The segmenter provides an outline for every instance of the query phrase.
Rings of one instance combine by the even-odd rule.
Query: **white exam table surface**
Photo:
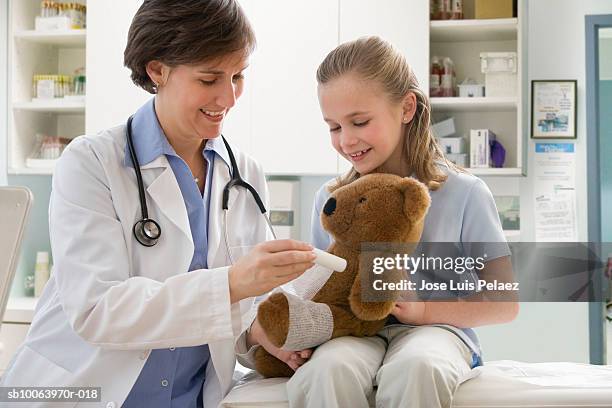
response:
[[[527,363],[504,360],[491,362],[472,371],[460,386],[454,397],[453,408],[508,408],[545,407],[550,408],[561,407],[565,408],[612,407],[612,366],[599,366],[575,363]],[[221,408],[284,408],[288,407],[285,383],[287,379],[263,379],[252,372],[245,376],[222,402]]]

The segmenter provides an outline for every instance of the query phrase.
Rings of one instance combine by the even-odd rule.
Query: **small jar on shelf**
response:
[[[430,20],[438,20],[463,19],[463,0],[430,0]]]

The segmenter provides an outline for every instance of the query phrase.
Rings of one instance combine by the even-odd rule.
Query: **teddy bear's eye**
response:
[[[359,200],[359,203],[363,203],[367,200],[366,199],[365,197],[361,197]]]

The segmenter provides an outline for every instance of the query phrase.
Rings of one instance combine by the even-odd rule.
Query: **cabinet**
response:
[[[134,15],[141,4],[142,0],[90,0],[88,4],[87,39],[87,47],[88,85],[86,111],[86,134],[93,135],[100,131],[126,122],[128,117],[134,113],[152,95],[133,84],[130,77],[130,71],[123,66],[123,54],[126,44],[129,27]]]
[[[393,44],[402,53],[413,70],[423,91],[429,89],[429,0],[387,0],[381,3],[369,0],[340,0],[339,39],[339,43],[354,40],[363,36],[377,35]],[[339,172],[343,173],[349,170],[352,164],[339,155],[338,164]]]
[[[485,84],[485,76],[481,73],[480,52],[517,52],[517,69],[516,96],[506,97],[476,97],[472,98],[450,97],[431,97],[431,103],[434,122],[450,117],[454,117],[457,136],[464,136],[469,144],[470,129],[490,129],[497,134],[497,138],[506,150],[506,160],[503,168],[482,168],[467,169],[478,176],[519,176],[524,173],[525,151],[523,141],[526,132],[523,119],[525,115],[524,108],[526,104],[523,80],[526,66],[523,33],[525,4],[524,0],[518,0],[518,18],[474,20],[474,0],[463,0],[465,20],[430,21],[430,55],[450,57],[454,62],[458,84],[467,77],[474,79],[479,83]]]
[[[48,31],[34,31],[35,17],[40,14],[41,2],[36,0],[11,0],[9,4],[8,67],[8,174],[52,174],[53,162],[49,161],[41,167],[28,167],[26,160],[34,148],[37,133],[70,138],[83,134],[85,127],[85,99],[71,100],[60,98],[33,103],[33,76],[39,74],[73,75],[77,69],[85,70],[85,55],[86,33],[85,29],[76,29]]]
[[[257,36],[258,46],[251,60],[250,85],[248,99],[240,102],[250,104],[250,120],[243,121],[250,124],[250,152],[258,160],[269,174],[337,174],[337,155],[331,145],[328,127],[324,122],[319,108],[317,95],[316,70],[322,59],[338,44],[338,2],[326,0],[284,3],[273,0],[250,0],[241,2]]]
[[[261,163],[268,174],[315,175],[337,174],[348,169],[349,163],[337,155],[331,146],[328,129],[321,116],[316,93],[316,69],[327,53],[340,43],[366,35],[380,35],[399,48],[413,68],[422,88],[427,91],[429,87],[429,63],[431,54],[449,56],[455,61],[459,80],[469,76],[481,81],[479,52],[516,50],[519,63],[517,98],[432,98],[434,120],[454,115],[459,133],[469,134],[469,129],[488,127],[495,131],[507,152],[505,167],[500,169],[473,169],[477,175],[519,175],[523,174],[524,94],[522,80],[524,69],[522,25],[523,0],[519,2],[519,17],[514,19],[486,20],[429,21],[429,0],[390,0],[380,3],[369,0],[318,0],[288,4],[275,0],[240,0],[241,4],[255,29],[258,44],[246,73],[245,90],[239,102],[228,114],[223,131],[233,145],[248,153]],[[87,48],[88,84],[88,101],[85,108],[86,130],[91,134],[122,122],[151,96],[131,83],[128,70],[122,66],[123,53],[131,20],[141,2],[137,0],[89,1]],[[474,0],[465,0],[467,18]],[[108,15],[113,15],[113,24],[108,24]]]

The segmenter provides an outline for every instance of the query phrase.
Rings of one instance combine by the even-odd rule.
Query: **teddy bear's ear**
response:
[[[405,177],[401,182],[400,187],[404,195],[404,212],[407,217],[413,220],[420,220],[425,216],[430,205],[430,197],[428,188],[424,184],[413,178],[409,177]]]

